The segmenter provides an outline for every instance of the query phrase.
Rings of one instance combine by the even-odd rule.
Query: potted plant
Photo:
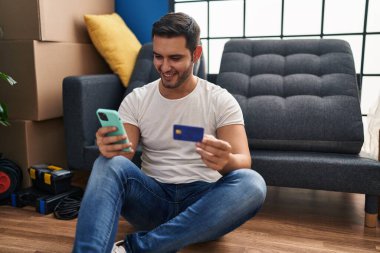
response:
[[[7,108],[5,104],[0,101],[0,124],[5,126],[9,126],[10,124],[8,121],[8,117]],[[13,85],[17,83],[13,78],[4,73],[0,72],[0,79],[4,80],[10,84],[11,85]]]

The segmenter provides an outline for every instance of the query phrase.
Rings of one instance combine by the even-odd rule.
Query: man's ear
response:
[[[193,54],[193,62],[196,63],[200,58],[202,54],[202,47],[201,45],[197,45],[197,46],[194,51]]]

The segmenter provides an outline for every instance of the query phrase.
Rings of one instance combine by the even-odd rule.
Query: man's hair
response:
[[[152,38],[155,36],[165,37],[172,38],[170,37],[184,36],[186,40],[186,46],[192,54],[198,44],[199,46],[200,38],[200,30],[199,26],[193,18],[184,13],[179,12],[175,13],[172,12],[165,15],[153,24],[152,33]]]

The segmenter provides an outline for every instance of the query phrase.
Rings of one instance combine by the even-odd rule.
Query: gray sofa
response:
[[[242,40],[230,40],[225,46],[216,83],[230,91],[238,101],[243,111],[246,129],[252,154],[252,167],[264,177],[268,185],[286,187],[304,188],[365,194],[366,226],[373,227],[377,226],[378,198],[380,191],[380,162],[360,157],[358,154],[363,143],[363,129],[355,70],[352,53],[348,43],[340,40]],[[95,112],[98,107],[117,108],[125,94],[134,88],[145,84],[157,77],[151,61],[151,53],[149,49],[141,52],[134,71],[131,83],[125,91],[116,75],[107,75],[72,77],[65,78],[63,85],[64,113],[68,162],[70,169],[90,169],[94,160],[99,154],[94,141],[95,131],[99,127],[95,117]],[[199,73],[204,74],[202,66]],[[137,155],[135,162],[139,163]]]

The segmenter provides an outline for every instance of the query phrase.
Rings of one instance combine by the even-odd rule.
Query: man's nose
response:
[[[170,70],[171,69],[170,64],[170,62],[166,59],[165,58],[162,62],[161,69],[162,72],[165,72]]]

